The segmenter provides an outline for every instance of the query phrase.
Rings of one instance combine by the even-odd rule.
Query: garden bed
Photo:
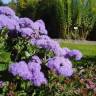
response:
[[[42,20],[32,21],[31,19],[27,18],[21,18],[17,16],[16,16],[14,11],[8,7],[3,7],[3,5],[0,9],[1,14],[0,15],[0,24],[1,22],[0,31],[0,83],[0,95],[3,96],[88,96],[95,96],[96,94],[96,49],[96,45],[86,44],[74,44],[73,42],[69,43],[60,42],[60,44],[48,36],[48,33],[46,29],[45,24]]]
[[[73,48],[81,50],[85,54],[81,61],[77,63],[78,62],[72,61],[74,62],[73,64],[75,65],[73,65],[75,72],[75,74],[68,78],[60,77],[58,78],[54,73],[53,75],[50,71],[49,84],[47,86],[35,87],[30,88],[30,90],[28,89],[26,89],[26,92],[23,92],[21,87],[21,89],[18,89],[22,91],[15,91],[15,95],[17,93],[24,94],[19,96],[33,96],[31,95],[36,96],[96,96],[96,54],[95,56],[96,51],[96,47],[95,47],[96,45],[78,44],[71,43],[71,44],[67,42],[68,43],[64,42],[62,42],[64,43],[60,45],[63,47],[65,47],[66,46],[72,49]],[[12,87],[16,86],[14,82],[13,85],[9,85],[9,88]],[[90,49],[88,48],[92,48],[91,52],[89,51]],[[5,75],[6,75],[6,73],[2,74]],[[28,94],[25,93],[27,92]],[[82,47],[83,45],[83,49]],[[24,88],[23,90],[25,90]]]

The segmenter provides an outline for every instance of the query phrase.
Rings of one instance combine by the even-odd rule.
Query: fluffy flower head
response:
[[[7,6],[1,6],[0,9],[0,14],[3,14],[7,16],[15,16],[15,12],[10,8]]]
[[[47,65],[49,69],[50,67],[50,69],[55,71],[57,74],[65,76],[71,76],[73,74],[72,65],[72,63],[68,60],[70,59],[66,59],[62,57],[54,57],[50,59],[49,58]]]
[[[13,76],[17,76],[17,75],[21,77],[25,80],[30,80],[32,77],[32,75],[28,68],[27,64],[23,61],[20,61],[20,62],[12,64],[9,66],[9,72],[13,74]]]
[[[82,56],[82,53],[78,50],[73,50],[71,51],[67,54],[71,57],[75,57],[76,60],[81,60]]]

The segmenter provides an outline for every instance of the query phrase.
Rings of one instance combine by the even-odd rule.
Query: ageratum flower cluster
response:
[[[2,7],[4,6],[0,7],[0,29],[2,29],[6,27],[8,30],[8,35],[11,39],[14,35],[18,34],[18,36],[27,40],[29,44],[33,45],[39,48],[40,49],[45,49],[53,53],[54,55],[50,58],[48,58],[46,64],[45,62],[45,66],[49,69],[53,71],[58,75],[65,76],[71,76],[73,73],[72,64],[70,60],[69,61],[70,57],[75,57],[76,60],[80,60],[82,57],[82,55],[80,51],[76,50],[71,50],[67,48],[61,48],[58,42],[55,41],[48,36],[48,33],[45,26],[44,22],[41,20],[39,20],[35,21],[35,22],[28,18],[24,17],[25,18],[20,18],[16,16],[14,11],[8,7]],[[24,60],[20,61],[14,63],[9,66],[9,72],[13,74],[13,76],[18,76],[25,80],[29,80],[30,81],[36,86],[41,86],[43,84],[47,84],[47,80],[44,74],[41,69],[42,69],[41,66],[43,63],[43,59],[37,55],[38,56],[31,56],[31,59],[27,60],[29,61]]]
[[[9,67],[9,72],[10,72],[15,76],[19,76],[23,78],[25,80],[29,80],[36,86],[41,86],[41,84],[47,84],[47,81],[45,77],[44,76],[43,72],[41,72],[41,61],[38,56],[33,56],[29,62],[27,64],[25,61],[21,61],[17,63],[11,64]]]

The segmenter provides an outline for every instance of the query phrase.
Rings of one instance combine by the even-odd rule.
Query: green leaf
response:
[[[10,54],[7,52],[3,52],[5,51],[1,52],[0,53],[0,72],[2,69],[2,71],[6,69],[8,67],[10,60],[11,62],[10,58]]]
[[[2,61],[6,62],[10,61],[10,54],[7,52],[0,52],[0,61]]]

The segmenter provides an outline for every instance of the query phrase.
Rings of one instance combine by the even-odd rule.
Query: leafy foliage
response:
[[[4,4],[3,3],[2,0],[0,0],[0,6]]]
[[[51,72],[61,76],[70,77],[73,73],[72,63],[70,60],[70,58],[75,57],[75,60],[81,60],[82,56],[82,53],[78,50],[70,50],[67,48],[64,49],[60,47],[59,43],[56,41],[55,41],[48,36],[45,24],[42,20],[39,20],[35,21],[35,22],[28,18],[21,18],[15,15],[15,13],[11,8],[4,6],[0,7],[1,16],[0,14],[0,25],[1,23],[0,29],[1,33],[0,34],[0,43],[2,46],[5,52],[2,52],[1,50],[0,58],[2,61],[3,62],[6,57],[6,62],[8,62],[8,64],[6,68],[0,71],[1,86],[0,86],[2,89],[1,88],[2,95],[15,95],[15,89],[17,93],[17,95],[19,94],[18,91],[20,91],[20,94],[26,95],[30,93],[25,91],[25,90],[32,89],[31,88],[43,86],[46,87],[45,85],[47,85],[49,80],[49,74],[51,70]],[[6,81],[8,82],[7,85],[3,83],[6,83]],[[6,73],[6,77],[4,76]],[[21,92],[22,90],[23,92],[23,93]],[[5,22],[4,20],[5,18]]]
[[[36,7],[38,0],[17,0],[17,14],[18,12],[20,16],[23,17],[28,17],[32,19],[33,20],[35,20],[35,13]]]
[[[56,38],[79,39],[87,39],[88,36],[90,32],[93,34],[91,31],[93,28],[94,24],[96,21],[96,9],[95,11],[96,1],[94,0],[45,0],[47,1],[41,0],[17,0],[17,9],[20,16],[29,17],[33,20],[36,20],[41,18],[46,22],[46,26],[48,30],[50,36],[54,38],[54,37]],[[77,30],[74,29],[74,27],[77,27]]]
[[[7,82],[7,81],[4,83],[3,90],[2,90],[0,88],[0,95],[4,96],[5,95],[10,93],[15,95],[16,96],[20,95],[21,96],[21,95],[26,96],[32,96],[30,95],[39,96],[51,96],[49,95],[54,96],[54,95],[59,96],[79,96],[87,94],[85,95],[90,96],[94,95],[93,96],[95,95],[95,87],[91,87],[94,85],[96,85],[96,79],[95,74],[96,72],[95,68],[96,70],[96,60],[95,62],[96,57],[86,57],[82,59],[82,62],[78,62],[78,65],[77,63],[74,65],[74,69],[76,73],[71,77],[69,78],[60,77],[58,78],[54,73],[50,72],[49,75],[49,84],[46,86],[36,87],[30,86],[30,83],[27,84],[26,80],[24,83],[24,81],[20,83],[20,81],[19,80],[15,81],[14,80],[16,79],[14,77],[13,80],[14,82],[10,83]],[[15,83],[18,81],[18,84]],[[2,91],[3,91],[3,93],[2,95]],[[21,85],[23,86],[20,86]]]

